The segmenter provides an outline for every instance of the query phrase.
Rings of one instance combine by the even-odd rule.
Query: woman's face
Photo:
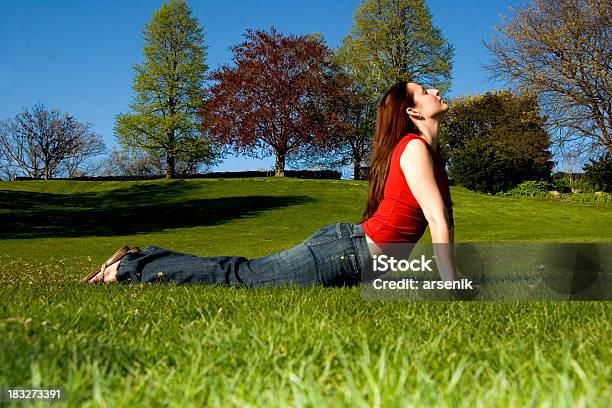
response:
[[[441,98],[439,90],[435,89],[427,89],[416,83],[407,83],[408,90],[413,96],[415,105],[414,108],[407,108],[408,115],[415,116],[415,111],[425,118],[430,118],[441,119],[448,110],[450,108]]]

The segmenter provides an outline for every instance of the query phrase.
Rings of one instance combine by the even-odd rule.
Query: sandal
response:
[[[102,265],[94,269],[94,270],[81,280],[82,283],[89,283],[89,281],[101,272],[103,272],[106,268],[115,263],[121,260],[126,254],[131,253],[137,253],[143,251],[137,247],[132,248],[125,246],[120,249],[114,254]]]

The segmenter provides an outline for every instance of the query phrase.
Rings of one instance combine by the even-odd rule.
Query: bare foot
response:
[[[117,282],[116,276],[118,267],[120,262],[120,260],[110,265],[100,272],[93,278],[88,282],[93,283],[102,282],[105,283],[112,283]]]

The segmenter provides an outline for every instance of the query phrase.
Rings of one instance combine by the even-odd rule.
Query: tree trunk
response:
[[[166,174],[165,178],[168,179],[172,179],[174,178],[175,170],[175,159],[172,155],[168,154],[167,153],[166,162]]]
[[[174,145],[174,132],[170,131],[168,134],[168,146],[166,152],[167,156],[166,157],[166,179],[173,179],[175,172],[175,166]]]
[[[286,154],[285,152],[277,151],[276,154],[275,176],[276,177],[284,177],[284,173]]]
[[[354,169],[353,178],[355,180],[360,180],[361,178],[361,158],[359,157],[353,156],[353,165]]]

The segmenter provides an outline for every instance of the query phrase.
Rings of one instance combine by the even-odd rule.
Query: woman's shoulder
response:
[[[415,138],[421,139],[421,136],[417,134],[413,133],[407,133],[407,134],[403,136],[400,142],[407,142]]]
[[[395,147],[395,153],[400,155],[400,157],[404,153],[409,142],[415,139],[421,139],[419,135],[412,133],[408,133],[401,138]]]
[[[436,160],[437,158],[437,151],[432,148],[428,141],[421,136],[413,133],[409,133],[403,137],[398,147],[400,147],[402,151],[399,156],[403,156],[406,152],[409,144],[412,140],[417,139],[423,143],[418,145],[424,145],[425,149],[431,153],[433,159]]]

